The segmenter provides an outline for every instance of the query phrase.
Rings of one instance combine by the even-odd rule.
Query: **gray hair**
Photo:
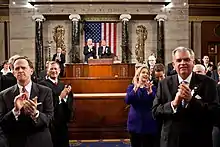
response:
[[[192,49],[180,46],[180,47],[175,48],[172,52],[172,57],[174,58],[176,52],[189,52],[190,56],[190,57],[194,59],[195,57],[195,55]]]
[[[18,58],[19,56],[20,58],[20,55],[16,55],[18,54],[11,56],[9,60],[8,59],[8,63],[12,65],[14,62],[14,60]]]
[[[217,69],[217,71],[220,71],[220,66],[218,66]]]

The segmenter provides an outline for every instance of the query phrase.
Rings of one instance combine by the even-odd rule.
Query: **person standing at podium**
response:
[[[89,58],[96,59],[96,50],[94,46],[92,44],[92,39],[88,39],[87,41],[87,45],[83,47],[85,48],[84,49],[83,53],[85,56],[85,63],[88,63],[88,60]]]
[[[98,54],[99,58],[111,58],[111,48],[108,46],[106,46],[106,42],[107,41],[103,40],[101,41],[101,45],[98,49]]]

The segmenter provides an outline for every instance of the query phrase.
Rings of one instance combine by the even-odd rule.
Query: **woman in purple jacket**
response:
[[[149,72],[148,68],[145,66],[140,66],[136,71],[135,75],[133,79],[133,84],[129,85],[127,89],[127,94],[125,100],[126,103],[130,105],[130,109],[129,111],[127,124],[128,130],[130,134],[130,139],[132,147],[155,147],[157,143],[156,144],[157,140],[156,138],[158,133],[157,130],[157,124],[155,120],[153,119],[152,114],[152,110],[151,110],[156,91],[156,89],[149,80],[150,75]]]

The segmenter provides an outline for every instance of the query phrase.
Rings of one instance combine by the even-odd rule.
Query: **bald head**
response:
[[[193,72],[197,73],[198,74],[206,75],[205,67],[201,64],[196,64],[195,66],[194,64]]]

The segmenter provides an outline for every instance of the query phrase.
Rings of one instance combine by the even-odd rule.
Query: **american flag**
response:
[[[111,47],[111,52],[116,55],[117,36],[117,23],[112,22],[106,23],[108,22],[86,22],[84,28],[85,26],[85,45],[88,39],[92,39],[93,40],[93,44],[95,47],[98,55],[98,48],[101,44],[101,40],[106,40],[106,45]]]

